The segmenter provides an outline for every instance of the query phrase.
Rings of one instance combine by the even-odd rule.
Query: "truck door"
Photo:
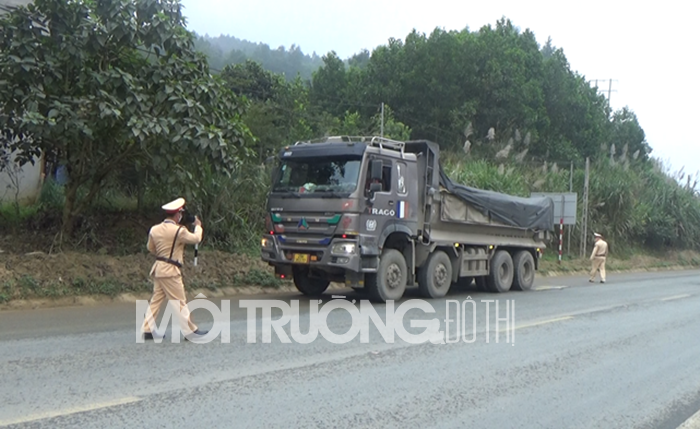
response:
[[[368,167],[365,184],[365,197],[371,200],[368,205],[367,216],[363,231],[368,232],[381,231],[387,223],[399,222],[405,224],[416,219],[416,207],[409,203],[409,199],[415,199],[416,192],[415,181],[408,181],[407,163],[381,158],[376,158],[382,165],[381,178],[373,177],[371,163]],[[372,183],[375,183],[374,187],[375,191],[371,192]]]
[[[395,186],[393,186],[393,163],[392,159],[375,158],[374,162],[381,162],[382,166],[381,171],[381,178],[373,177],[372,170],[372,163],[368,164],[365,186],[365,197],[369,199],[369,211],[370,219],[374,219],[379,226],[383,226],[382,218],[383,219],[396,217],[396,208]]]

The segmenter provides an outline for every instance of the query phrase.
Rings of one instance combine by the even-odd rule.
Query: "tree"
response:
[[[633,158],[645,161],[649,159],[649,155],[652,150],[646,141],[645,134],[638,121],[637,116],[627,107],[624,108],[614,113],[611,122],[611,142],[615,145],[617,150],[628,159]]]
[[[370,54],[368,50],[364,49],[361,52],[354,55],[348,60],[348,65],[351,67],[356,67],[360,69],[364,69],[369,63],[370,58]]]
[[[347,83],[347,79],[345,65],[333,50],[327,55],[323,57],[324,65],[314,73],[312,83],[310,94],[310,99],[313,104],[320,107],[335,117],[343,116],[347,107],[344,102],[344,97],[346,93]]]
[[[166,179],[166,184],[189,180],[197,164],[205,163],[219,173],[227,173],[249,153],[244,143],[249,131],[240,120],[245,107],[219,79],[211,76],[204,56],[195,51],[193,35],[185,29],[179,0],[36,0],[31,6],[19,8],[0,19],[0,127],[10,138],[10,150],[17,150],[23,163],[43,152],[57,154],[68,172],[62,231],[70,236],[76,219],[99,193],[107,179],[120,168],[137,162],[148,166]]]
[[[248,60],[243,63],[232,65],[228,65],[222,70],[221,75],[228,87],[238,95],[243,95],[252,100],[265,101],[272,99],[276,94],[280,86],[284,85],[283,77],[266,70],[258,63],[252,60]]]
[[[411,136],[411,129],[403,123],[396,120],[392,110],[388,105],[384,105],[384,137],[395,140],[402,141],[410,140]],[[370,134],[375,135],[381,135],[381,120],[382,122],[381,112],[372,117],[372,129]]]
[[[237,94],[250,100],[250,107],[244,115],[243,120],[249,127],[253,138],[249,147],[256,144],[261,162],[268,154],[281,146],[298,140],[312,137],[309,121],[309,115],[306,109],[308,94],[308,89],[302,82],[300,77],[292,81],[285,80],[284,76],[263,69],[259,63],[249,60],[242,64],[230,65],[225,67],[221,74],[228,87]]]

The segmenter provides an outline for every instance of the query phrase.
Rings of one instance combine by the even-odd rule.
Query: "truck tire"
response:
[[[418,290],[423,297],[428,298],[441,298],[446,295],[452,285],[452,262],[445,252],[438,250],[430,255],[427,261],[418,272]]]
[[[445,252],[441,251],[435,251],[429,257],[427,261],[419,271],[418,275],[419,291],[422,296],[428,298],[440,298],[445,296],[451,287],[452,281],[452,266],[451,261]]]
[[[296,266],[292,268],[294,284],[299,291],[305,295],[310,296],[319,296],[323,294],[330,285],[330,281],[322,279],[312,278],[308,278],[308,269]]]
[[[378,302],[385,302],[389,300],[398,300],[402,298],[406,289],[408,273],[407,263],[402,253],[394,249],[385,249],[381,255],[377,273],[371,273],[366,275],[366,287],[371,299]]]
[[[534,259],[531,253],[523,250],[516,253],[513,259],[514,270],[513,289],[521,291],[526,291],[531,289],[534,283],[535,277],[535,266]]]
[[[490,292],[495,293],[501,293],[508,292],[511,288],[513,281],[514,274],[513,261],[509,253],[503,250],[498,250],[494,256],[491,262],[490,272],[487,278],[486,285]]]

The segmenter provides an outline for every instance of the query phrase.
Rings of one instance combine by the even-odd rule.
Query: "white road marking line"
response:
[[[136,397],[127,397],[111,401],[80,406],[58,411],[40,413],[23,417],[15,420],[6,420],[0,421],[0,427],[32,422],[35,421],[53,418],[66,416],[78,413],[113,407],[121,405],[133,403],[141,401],[143,399]]]
[[[541,287],[534,288],[535,291],[556,290],[559,290],[570,287],[568,286],[541,286]]]
[[[690,297],[693,296],[689,294],[685,294],[683,295],[679,295],[663,298],[662,297],[661,301],[668,301]]]
[[[698,411],[677,428],[678,429],[699,429],[700,427],[700,411]]]
[[[514,328],[508,328],[497,331],[500,333],[505,332],[509,329],[513,329],[514,330],[531,327],[537,326],[545,324],[553,323],[561,321],[569,320],[575,318],[572,316],[567,316],[563,317],[537,322],[515,326]]]

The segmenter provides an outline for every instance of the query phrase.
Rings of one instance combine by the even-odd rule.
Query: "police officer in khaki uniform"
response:
[[[594,236],[595,244],[592,252],[590,258],[592,262],[592,269],[591,269],[589,282],[593,283],[596,277],[597,271],[600,271],[601,284],[606,282],[606,276],[605,265],[608,252],[608,244],[604,240],[601,234],[595,232]]]
[[[200,220],[195,217],[195,228],[193,234],[180,224],[184,211],[185,201],[182,197],[163,206],[167,218],[161,223],[152,227],[149,232],[147,247],[150,253],[156,256],[156,261],[152,267],[150,274],[154,283],[154,291],[150,303],[150,315],[148,312],[142,328],[145,340],[164,336],[153,332],[155,328],[155,322],[163,302],[166,298],[170,301],[176,301],[180,304],[177,313],[180,326],[186,337],[206,335],[207,331],[202,331],[192,322],[187,304],[181,270],[185,245],[190,244],[197,244],[202,241],[203,228]]]

